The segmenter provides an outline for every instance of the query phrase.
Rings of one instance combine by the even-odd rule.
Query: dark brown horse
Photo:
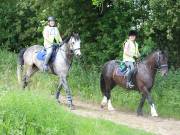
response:
[[[144,104],[146,98],[149,104],[150,104],[151,110],[151,115],[154,116],[158,116],[157,112],[156,111],[155,106],[152,100],[150,93],[153,86],[155,75],[158,69],[160,69],[162,74],[162,76],[167,75],[168,69],[168,63],[167,55],[162,51],[156,51],[145,58],[143,61],[136,65],[136,71],[132,78],[135,85],[135,89],[141,93],[142,94],[142,98],[141,99],[137,110],[137,114],[139,115],[143,115],[142,110]],[[111,90],[117,85],[119,85],[121,87],[126,87],[126,77],[117,75],[115,72],[119,65],[118,62],[119,61],[113,60],[104,64],[101,75],[100,84],[102,93],[104,97],[101,103],[101,107],[104,107],[108,102],[108,110],[114,110],[113,106],[112,106],[110,98],[111,94]]]

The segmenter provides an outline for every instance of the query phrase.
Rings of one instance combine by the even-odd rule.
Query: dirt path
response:
[[[142,129],[149,132],[154,133],[158,135],[180,135],[180,121],[172,120],[174,119],[169,119],[155,118],[150,116],[148,117],[139,117],[134,113],[130,113],[118,111],[109,112],[107,109],[102,110],[99,106],[100,105],[96,105],[89,103],[87,103],[74,99],[74,101],[73,101],[76,107],[76,109],[71,111],[74,113],[85,117],[101,118],[99,119],[102,119],[109,120],[115,123],[125,125],[132,128]],[[63,97],[63,99],[61,101],[65,99]]]

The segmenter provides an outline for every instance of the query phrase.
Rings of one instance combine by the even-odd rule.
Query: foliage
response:
[[[54,15],[57,19],[58,24],[62,37],[65,37],[74,31],[79,33],[82,41],[82,45],[81,49],[83,56],[81,60],[87,68],[88,67],[93,64],[98,66],[111,59],[122,59],[122,52],[123,48],[122,45],[126,38],[129,29],[134,28],[138,30],[139,34],[138,41],[140,45],[140,51],[143,55],[157,48],[160,48],[169,51],[170,63],[177,67],[180,65],[179,56],[180,51],[178,46],[179,42],[179,9],[180,3],[179,1],[165,0],[161,1],[159,6],[159,0],[146,0],[140,1],[128,0],[85,0],[87,1],[81,0],[54,0],[50,1],[46,0],[8,0],[2,2],[0,6],[0,46],[9,50],[18,52],[20,48],[32,45],[33,44],[43,44],[42,32],[43,28],[46,24],[47,16]]]
[[[165,0],[161,1],[157,0],[150,0],[149,3],[149,5],[151,10],[148,21],[147,19],[146,22],[146,27],[148,27],[148,35],[152,37],[152,38],[160,49],[164,49],[169,51],[169,57],[171,64],[178,67],[179,63],[180,63],[179,59],[180,53],[180,48],[178,45],[178,44],[180,41],[180,39],[178,35],[180,34],[179,20],[180,6],[180,2],[175,0]],[[162,2],[161,3],[161,4],[158,3]]]

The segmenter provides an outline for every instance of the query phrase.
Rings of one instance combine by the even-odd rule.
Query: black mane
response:
[[[63,38],[63,43],[68,43],[68,42],[72,36],[77,40],[79,40],[80,39],[79,34],[75,33],[73,33],[69,36],[65,36],[67,37]]]

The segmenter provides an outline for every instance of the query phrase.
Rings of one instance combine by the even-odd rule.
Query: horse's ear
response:
[[[160,52],[160,49],[158,48],[155,49],[156,52]]]
[[[167,50],[163,50],[162,53],[163,54],[167,57],[168,57],[168,51]]]

